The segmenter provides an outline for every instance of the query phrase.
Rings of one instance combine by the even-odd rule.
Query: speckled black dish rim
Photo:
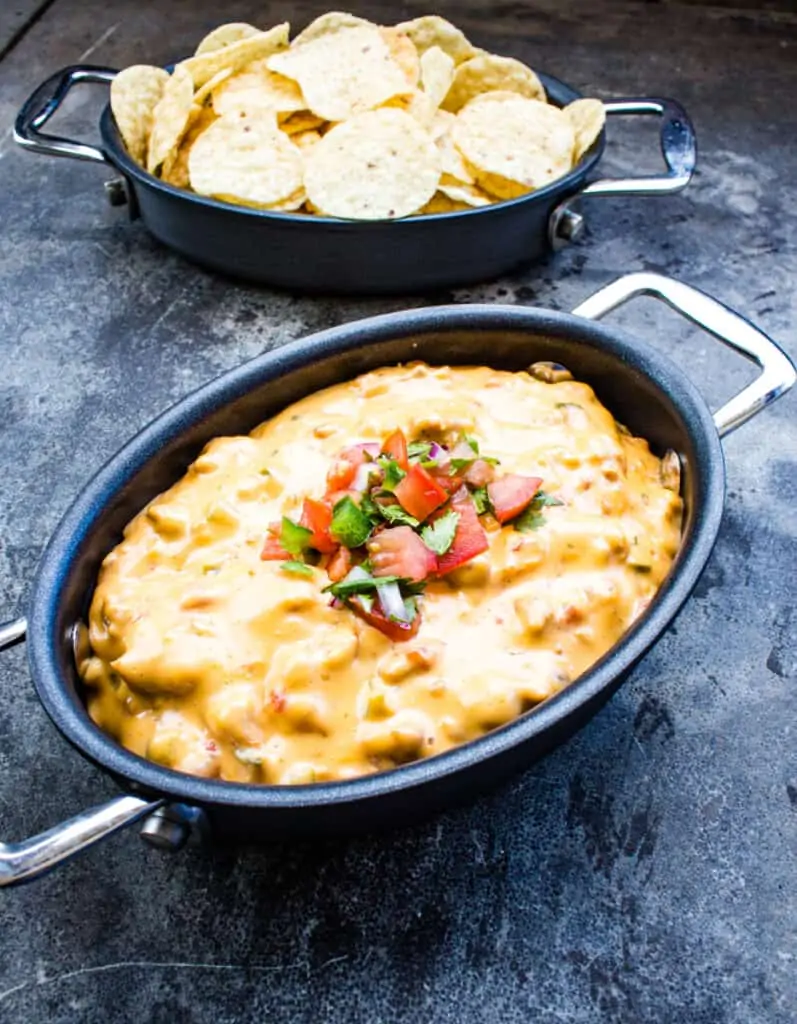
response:
[[[677,365],[636,338],[571,314],[528,308],[477,305],[427,308],[385,315],[324,331],[263,355],[199,389],[152,422],[103,467],[69,509],[45,550],[34,586],[28,626],[28,655],[36,691],[56,727],[80,752],[134,791],[166,796],[190,804],[253,809],[295,809],[347,804],[372,805],[388,793],[420,791],[477,765],[485,768],[512,750],[523,748],[524,763],[531,763],[554,734],[558,744],[576,729],[568,722],[608,697],[678,614],[700,576],[716,540],[724,505],[725,469],[720,438],[704,399]],[[356,353],[356,373],[379,366],[379,349],[406,338],[406,357],[435,362],[433,354],[411,340],[442,334],[471,335],[466,364],[491,365],[489,346],[478,339],[503,330],[528,335],[530,358],[542,337],[551,353],[570,344],[599,351],[629,377],[658,392],[669,414],[682,424],[690,443],[693,465],[684,467],[698,487],[687,510],[683,543],[673,568],[650,607],[609,653],[566,689],[505,726],[450,751],[391,770],[353,780],[291,787],[241,784],[203,779],[174,772],[126,751],[91,722],[74,681],[66,678],[62,669],[74,623],[63,619],[65,593],[93,531],[125,485],[167,447],[215,413],[268,382],[276,382],[347,353]],[[249,412],[245,426],[249,430],[259,422]],[[582,380],[578,365],[570,364],[575,377]],[[143,495],[139,508],[155,495]],[[622,420],[622,409],[611,410]]]

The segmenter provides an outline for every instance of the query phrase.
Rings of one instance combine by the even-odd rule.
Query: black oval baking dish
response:
[[[0,648],[27,637],[30,670],[39,698],[57,728],[83,756],[114,777],[128,793],[27,843],[0,846],[0,886],[33,877],[90,843],[143,816],[146,834],[155,841],[172,842],[191,821],[205,820],[216,833],[235,841],[348,833],[408,822],[474,796],[564,741],[597,711],[681,610],[705,565],[715,542],[723,510],[725,473],[720,437],[775,400],[795,382],[794,367],[777,345],[743,318],[690,286],[651,274],[635,274],[613,283],[569,314],[544,309],[487,305],[433,307],[376,317],[324,331],[261,356],[206,385],[162,415],[123,448],[88,485],[65,516],[44,553],[31,595],[29,618],[0,627]],[[145,504],[180,477],[205,443],[215,436],[245,432],[302,396],[375,368],[415,360],[439,364],[480,364],[517,371],[540,359],[562,363],[591,385],[613,414],[660,453],[672,448],[680,455],[685,518],[683,541],[671,573],[646,612],[604,657],[569,687],[516,720],[475,741],[399,768],[350,781],[297,786],[246,785],[188,776],[129,753],[93,724],[82,701],[72,642],[75,625],[85,618],[101,559],[119,541],[123,527]],[[657,296],[763,367],[761,375],[713,416],[683,370],[640,340],[593,321],[638,293]]]
[[[591,181],[605,149],[605,130],[570,173],[545,187],[521,197],[476,209],[387,221],[367,222],[258,210],[209,199],[169,185],[145,171],[127,155],[108,103],[99,120],[101,148],[50,135],[41,130],[75,84],[112,81],[117,71],[87,64],[64,68],[38,87],[21,108],[15,123],[15,139],[22,147],[45,154],[105,163],[123,176],[108,188],[112,202],[126,204],[156,238],[192,261],[224,275],[302,292],[367,294],[414,293],[490,280],[519,265],[537,260],[579,236],[585,222],[577,207],[582,196],[666,195],[681,190],[690,182],[697,159],[695,133],[686,111],[673,100],[650,98],[619,100],[605,103],[607,115],[651,115],[660,117],[660,142],[667,169],[665,175]],[[539,74],[550,100],[561,107],[581,97],[581,93],[550,75]]]

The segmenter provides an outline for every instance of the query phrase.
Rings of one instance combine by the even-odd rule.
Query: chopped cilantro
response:
[[[543,491],[538,492],[523,512],[513,520],[512,524],[515,529],[521,532],[529,532],[541,528],[547,520],[542,514],[543,507],[559,506],[564,504],[561,500],[550,495]]]
[[[398,504],[391,504],[389,505],[377,506],[385,519],[392,524],[407,525],[414,528],[419,526],[419,520],[408,513]]]
[[[564,505],[564,502],[557,498],[539,489],[535,496],[532,503],[538,505],[539,507],[552,506],[560,506]]]
[[[478,442],[472,435],[463,434],[462,439],[472,450],[478,456],[480,451]]]
[[[450,463],[451,467],[456,471],[466,469],[471,466],[478,456],[475,455],[470,458],[451,458]]]
[[[382,454],[377,461],[383,470],[384,474],[382,485],[384,489],[392,492],[406,475],[405,471],[401,469],[396,461]]]
[[[396,576],[374,577],[356,567],[343,579],[324,588],[324,592],[330,592],[333,596],[343,599],[357,595],[373,593],[377,587],[390,583],[398,583],[401,578]]]
[[[512,522],[514,529],[520,532],[531,532],[542,527],[545,523],[546,519],[538,509],[534,508],[532,503],[516,518]]]
[[[329,530],[333,538],[346,547],[355,549],[365,543],[372,531],[372,523],[367,514],[361,510],[355,502],[347,495],[335,504]]]
[[[309,547],[312,536],[312,531],[294,522],[287,517],[283,515],[279,540],[283,548],[290,554],[297,558]]]
[[[478,516],[488,512],[492,512],[492,506],[486,486],[474,489],[471,493],[476,509]]]
[[[409,444],[407,451],[409,460],[417,460],[424,461],[428,459],[432,447],[431,442],[416,441]]]
[[[369,493],[365,493],[362,498],[359,506],[361,511],[371,522],[374,525],[381,523],[383,518],[381,506],[373,499]]]
[[[280,567],[283,571],[302,576],[313,577],[313,569],[308,565],[298,561],[292,560],[281,563]]]
[[[438,555],[443,555],[450,549],[455,537],[459,516],[457,512],[450,510],[431,524],[424,527],[421,531],[420,536],[426,547]]]

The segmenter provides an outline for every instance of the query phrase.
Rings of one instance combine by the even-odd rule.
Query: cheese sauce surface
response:
[[[668,572],[679,545],[682,509],[676,472],[615,422],[588,385],[569,380],[549,384],[530,375],[482,368],[434,368],[418,364],[376,371],[312,395],[246,435],[212,440],[178,483],[150,503],[126,528],[123,541],[105,558],[90,609],[87,649],[79,661],[91,719],[131,751],[179,771],[240,782],[294,784],[354,777],[447,750],[507,722],[571,683],[614,644],[649,603]],[[444,578],[430,582],[420,602],[422,624],[414,639],[397,644],[321,592],[330,580],[321,568],[305,579],[259,557],[268,525],[285,514],[298,520],[304,498],[323,495],[327,471],[341,449],[355,442],[380,441],[399,426],[410,440],[422,438],[448,443],[464,431],[478,438],[482,453],[500,459],[499,472],[542,476],[544,490],[564,503],[543,509],[540,527],[526,534],[494,522],[488,528],[489,550]]]

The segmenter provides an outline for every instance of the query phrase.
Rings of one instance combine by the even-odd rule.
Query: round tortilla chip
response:
[[[377,27],[374,23],[354,15],[343,12],[329,12],[320,16],[313,21],[301,32],[296,36],[291,45],[294,46],[308,42],[325,35],[337,32],[341,29],[358,27],[362,26]]]
[[[193,105],[194,87],[192,78],[187,70],[178,65],[165,84],[162,97],[154,109],[152,117],[152,128],[150,136],[147,157],[147,170],[151,173],[155,173],[171,152],[177,148],[188,125]]]
[[[269,30],[209,52],[189,58],[177,66],[188,70],[192,77],[195,88],[199,89],[222,70],[229,69],[234,73],[255,60],[269,56],[288,47],[289,25],[286,21]]]
[[[270,57],[268,63],[269,68],[297,82],[304,96],[308,109],[325,120],[338,122],[379,106],[394,97],[408,93],[410,88],[402,70],[394,60],[378,29],[369,26],[340,29]]]
[[[578,162],[584,154],[588,151],[598,138],[605,125],[606,116],[604,104],[597,99],[583,98],[572,102],[564,108],[564,112],[570,121],[575,133],[575,144],[573,156],[574,163]]]
[[[452,130],[453,141],[480,186],[491,194],[503,199],[513,198],[543,186],[567,173],[571,169],[575,137],[570,121],[560,109],[536,100],[514,96],[510,98],[468,105],[458,115]]]
[[[441,163],[441,181],[450,184],[473,184],[475,179],[473,175],[468,168],[460,152],[454,144],[451,132],[453,125],[437,136],[434,141],[440,153]]]
[[[527,98],[545,101],[546,95],[543,87],[535,72],[516,59],[489,54],[483,54],[475,57],[460,65],[456,70],[450,90],[441,105],[444,109],[456,113],[476,96],[491,91],[499,90],[512,92]]]
[[[317,130],[325,125],[325,122],[320,118],[306,110],[301,110],[284,119],[278,119],[280,129],[289,135],[296,134],[311,130]]]
[[[417,211],[417,215],[448,213],[471,209],[471,207],[465,202],[454,200],[440,192],[437,192],[424,207]]]
[[[429,127],[430,134],[435,141],[451,130],[456,119],[456,116],[446,111],[437,110]]]
[[[409,37],[394,28],[380,28],[379,33],[386,44],[392,58],[401,69],[404,74],[408,84],[412,87],[417,86],[420,79],[420,60],[417,50]]]
[[[427,134],[406,112],[393,108],[382,108],[355,117],[334,127],[306,154],[305,183],[310,204],[323,214],[348,219],[393,219],[410,215],[425,205],[435,193],[440,172],[439,153]]]
[[[441,181],[438,187],[438,191],[453,201],[460,202],[471,207],[479,207],[492,204],[495,200],[475,185],[461,184],[448,184]]]
[[[110,102],[114,118],[129,155],[141,166],[145,165],[148,142],[152,127],[154,110],[161,99],[170,75],[162,68],[146,65],[133,65],[119,72],[112,81],[110,89]]]
[[[161,178],[166,183],[179,188],[190,189],[190,181],[188,171],[188,160],[191,149],[196,140],[216,119],[216,115],[210,107],[193,105],[188,127],[178,147],[172,151],[162,165]]]
[[[300,89],[294,81],[270,70],[267,66],[267,57],[252,62],[242,69],[229,77],[213,91],[213,107],[218,115],[243,113],[251,116],[260,112],[269,112],[277,114],[288,114],[306,109],[306,105]]]
[[[420,58],[421,80],[424,93],[436,108],[440,106],[448,92],[453,81],[455,65],[453,59],[438,46],[433,46],[426,50]]]
[[[199,89],[195,92],[193,101],[195,105],[200,106],[204,105],[206,99],[224,82],[230,78],[232,74],[232,70],[227,67],[216,74]]]
[[[428,130],[432,126],[437,109],[427,96],[418,89],[413,89],[409,95],[395,97],[385,103],[383,107],[400,109],[408,113],[411,117]]]
[[[321,140],[322,136],[317,130],[312,129],[298,132],[290,136],[292,142],[298,147],[303,150],[312,148]]]
[[[294,212],[300,209],[306,203],[306,193],[304,188],[302,187],[292,196],[280,202],[273,204],[267,208],[275,211],[284,212]]]
[[[192,146],[188,161],[190,184],[195,192],[231,202],[256,207],[272,207],[279,203],[290,201],[302,187],[302,158],[298,149],[276,126],[275,120],[264,115],[250,118],[228,115],[219,118],[202,133]]]
[[[260,34],[260,30],[253,26],[246,23],[229,23],[218,26],[204,37],[195,50],[195,56],[200,56],[206,53],[218,50],[240,41]]]
[[[461,31],[445,19],[436,15],[426,15],[399,24],[395,27],[410,38],[421,55],[431,47],[437,46],[450,56],[457,65],[473,56],[476,51]]]

